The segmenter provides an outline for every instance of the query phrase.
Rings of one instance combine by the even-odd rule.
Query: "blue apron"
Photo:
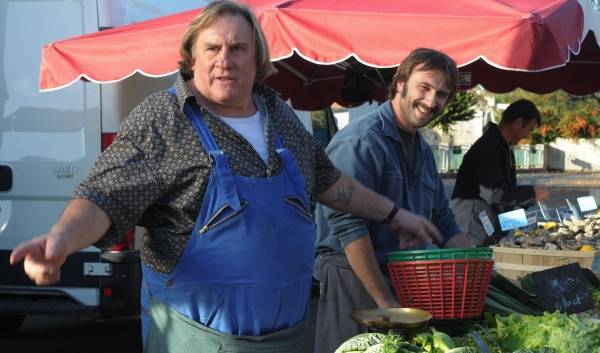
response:
[[[252,178],[232,174],[226,157],[219,148],[197,109],[186,103],[184,110],[192,122],[205,149],[212,159],[213,165],[204,199],[186,248],[171,274],[157,273],[143,263],[142,306],[142,335],[145,343],[151,301],[156,301],[211,330],[229,335],[260,336],[297,326],[305,320],[308,311],[314,260],[315,229],[304,187],[304,179],[290,152],[283,148],[279,136],[275,133],[277,152],[284,166],[283,172],[276,176],[267,178]]]

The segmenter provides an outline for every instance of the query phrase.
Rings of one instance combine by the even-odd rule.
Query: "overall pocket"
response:
[[[240,200],[240,206],[241,206],[239,210],[235,210],[228,205],[225,205],[215,212],[209,219],[198,231],[199,234],[202,235],[208,231],[235,218],[242,213],[247,205],[247,201],[243,200]]]
[[[289,196],[285,199],[287,204],[291,205],[293,209],[297,211],[300,214],[308,219],[308,220],[313,221],[312,215],[310,211],[306,209],[301,199],[296,196]]]

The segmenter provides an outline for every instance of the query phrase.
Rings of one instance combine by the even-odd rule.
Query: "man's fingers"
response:
[[[420,243],[418,239],[413,238],[413,239],[410,240],[406,242],[404,249],[409,249],[417,247]]]
[[[399,220],[395,229],[400,236],[400,244],[405,248],[422,244],[430,244],[434,243],[439,245],[443,244],[444,240],[442,235],[434,224],[425,218],[421,216],[411,213],[405,210],[401,209],[396,216]]]
[[[10,256],[10,265],[14,265],[21,261],[30,253],[34,253],[37,249],[37,248],[33,243],[32,241],[28,241],[18,245],[12,252]]]
[[[430,223],[428,223],[426,227],[428,232],[432,238],[433,242],[439,245],[441,245],[444,243],[444,239],[442,235],[434,224]]]
[[[407,235],[402,235],[401,237],[400,235],[399,248],[401,249],[405,249],[414,247],[418,245],[421,241],[420,239],[413,236]]]
[[[439,245],[443,243],[443,238],[441,234],[438,230],[437,227],[428,221],[423,220],[420,225],[419,229],[417,231],[416,237],[420,239],[422,243],[428,244],[435,243]]]
[[[48,285],[53,284],[59,281],[60,279],[60,271],[56,271],[52,273],[48,272],[42,272],[41,275],[34,278],[33,279],[30,275],[30,278],[35,281],[36,285]]]
[[[60,269],[53,264],[48,262],[43,258],[36,258],[32,256],[28,256],[25,260],[24,265],[24,269],[29,278],[33,281],[38,285],[46,285],[51,284],[57,282],[60,278]]]
[[[46,247],[47,239],[44,235],[18,245],[12,252],[10,256],[10,263],[13,265],[23,261],[24,270],[28,277],[38,285],[47,285],[55,283],[60,280],[60,266],[64,260],[64,251],[61,252],[60,244],[51,244],[52,249],[49,252]]]

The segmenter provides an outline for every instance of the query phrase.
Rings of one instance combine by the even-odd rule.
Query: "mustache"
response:
[[[433,114],[438,114],[441,109],[440,109],[439,105],[436,105],[432,107],[429,107],[423,104],[419,103],[417,103],[417,106],[420,107],[424,108],[424,109]]]

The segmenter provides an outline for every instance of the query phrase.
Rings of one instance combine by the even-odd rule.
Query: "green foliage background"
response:
[[[516,90],[510,93],[495,95],[498,103],[509,103],[520,98],[525,98],[531,100],[538,108],[542,116],[542,125],[532,133],[532,137],[530,143],[547,143],[553,141],[558,137],[569,138],[600,138],[600,93],[587,96],[573,96],[561,91],[541,95],[527,92],[522,90]]]
[[[443,131],[447,132],[450,126],[457,121],[466,121],[472,119],[481,100],[480,96],[473,90],[466,91],[458,91],[453,100],[437,118],[429,124],[429,127],[434,127],[438,126],[442,128]]]

